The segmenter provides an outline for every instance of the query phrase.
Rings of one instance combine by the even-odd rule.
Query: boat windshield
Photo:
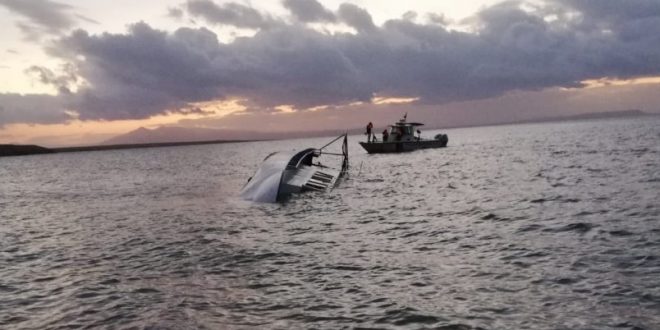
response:
[[[400,131],[402,135],[413,135],[413,127],[408,125],[403,126],[395,125],[396,126],[392,126],[390,130],[390,133],[396,135]]]

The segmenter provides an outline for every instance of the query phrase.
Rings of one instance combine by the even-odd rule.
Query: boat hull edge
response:
[[[360,142],[360,145],[369,153],[393,153],[414,151],[419,149],[442,148],[447,146],[447,141],[435,140],[427,140],[423,141],[414,141],[392,142],[374,142],[370,143],[364,142]]]

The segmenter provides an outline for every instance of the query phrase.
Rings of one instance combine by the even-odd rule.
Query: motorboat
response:
[[[446,147],[448,142],[448,136],[445,134],[438,134],[432,139],[421,138],[421,131],[417,128],[425,124],[414,122],[407,122],[407,113],[403,118],[394,124],[388,126],[387,135],[383,136],[383,140],[371,139],[367,142],[360,142],[360,145],[369,153],[391,153],[406,152],[421,149]]]
[[[342,134],[321,148],[308,148],[296,151],[280,152],[273,152],[267,156],[257,171],[248,181],[239,194],[243,199],[256,202],[283,202],[293,194],[309,191],[330,191],[347,172],[349,164],[348,159],[347,134]],[[343,138],[340,152],[332,152],[331,146],[335,145]],[[324,162],[335,160],[335,167],[321,163],[322,157]]]

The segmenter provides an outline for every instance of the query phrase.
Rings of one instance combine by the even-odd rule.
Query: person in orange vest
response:
[[[366,142],[372,142],[372,133],[373,125],[370,121],[366,127],[366,133],[368,137],[368,141]]]

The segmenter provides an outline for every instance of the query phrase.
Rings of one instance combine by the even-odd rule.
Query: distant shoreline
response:
[[[178,142],[149,143],[137,144],[98,145],[94,146],[61,147],[57,148],[49,148],[33,145],[24,145],[2,144],[0,146],[0,157],[7,156],[20,156],[41,154],[58,153],[83,152],[90,151],[101,151],[126,149],[151,148],[196,145],[215,144],[245,142],[252,142],[256,140],[214,140],[212,141],[200,141]]]
[[[572,115],[552,117],[546,117],[531,119],[513,120],[473,125],[440,126],[434,127],[429,127],[426,129],[449,129],[470,128],[496,126],[517,125],[531,124],[554,123],[602,119],[627,119],[632,118],[655,117],[660,118],[660,113],[651,112],[651,113],[638,110],[625,110],[627,111],[603,112],[598,112],[576,115]]]
[[[126,144],[104,145],[89,146],[67,147],[52,148],[50,149],[56,152],[72,152],[95,151],[113,150],[122,149],[145,148],[170,147],[175,146],[200,145],[209,144],[235,143],[240,142],[252,142],[255,140],[211,140],[209,141],[198,141],[176,142],[141,143],[139,144]]]
[[[22,145],[4,144],[0,144],[0,157],[7,156],[21,156],[28,155],[43,154],[54,153],[56,152],[52,149],[47,148],[35,145]]]
[[[259,140],[211,140],[207,141],[167,142],[150,143],[128,144],[101,145],[68,147],[48,148],[35,145],[0,144],[0,157],[7,156],[19,156],[54,153],[60,153],[113,150],[125,149],[150,148],[180,146],[215,144],[249,142],[261,141]],[[626,111],[604,112],[588,113],[579,115],[561,116],[515,121],[507,121],[499,123],[431,128],[429,129],[446,129],[495,126],[558,122],[600,119],[608,119],[644,117],[660,117],[659,113],[649,113],[638,110],[624,110]],[[361,129],[356,128],[346,130],[352,133],[359,134]]]

